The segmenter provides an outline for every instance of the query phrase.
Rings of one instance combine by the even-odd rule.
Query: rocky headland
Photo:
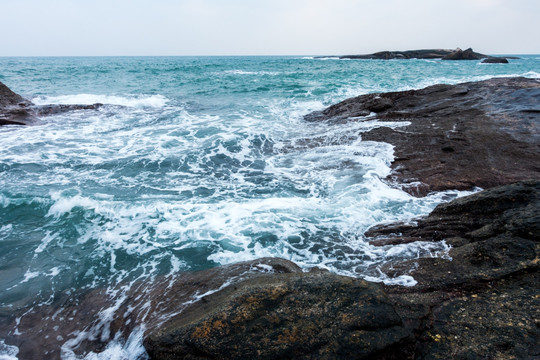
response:
[[[520,78],[499,78],[480,82],[454,85],[438,85],[419,90],[359,96],[306,116],[306,121],[325,121],[336,126],[349,121],[405,121],[407,125],[396,128],[381,127],[356,135],[365,140],[384,141],[394,145],[396,156],[388,182],[418,196],[445,189],[471,189],[479,186],[486,190],[437,206],[431,214],[410,224],[385,224],[372,227],[365,235],[373,246],[390,246],[416,241],[445,241],[452,246],[447,256],[390,263],[380,270],[391,276],[410,274],[418,282],[414,287],[390,286],[337,275],[315,268],[305,272],[288,260],[267,258],[184,274],[174,283],[169,277],[158,280],[151,288],[135,283],[116,306],[119,316],[105,324],[94,318],[95,311],[105,307],[106,295],[99,289],[77,296],[73,294],[57,300],[41,313],[28,314],[18,320],[17,327],[26,336],[9,336],[5,343],[18,345],[20,359],[42,358],[44,348],[48,358],[59,358],[61,345],[83,324],[92,330],[88,338],[77,345],[76,352],[102,351],[114,333],[126,337],[140,323],[145,322],[144,345],[151,359],[540,359],[540,294],[539,290],[540,212],[540,80]],[[63,321],[67,316],[77,316],[76,322]]]
[[[0,126],[5,125],[29,125],[35,123],[38,118],[51,115],[77,110],[88,110],[97,109],[102,106],[102,104],[80,105],[51,105],[39,106],[34,104],[30,101],[15,93],[0,81]]]
[[[469,190],[475,187],[488,188],[528,179],[540,180],[540,81],[536,79],[518,78],[494,78],[489,80],[451,85],[437,85],[418,90],[363,95],[343,101],[324,110],[306,115],[306,121],[325,121],[339,124],[346,121],[404,121],[411,124],[399,128],[379,127],[359,135],[364,140],[388,142],[394,146],[395,158],[392,164],[393,171],[387,180],[402,187],[411,194],[422,196],[430,192],[450,189]],[[372,113],[375,117],[368,117]]]

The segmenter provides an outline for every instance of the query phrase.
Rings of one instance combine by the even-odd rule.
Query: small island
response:
[[[471,47],[465,50],[458,48],[454,50],[444,49],[425,49],[417,50],[395,51],[383,51],[370,54],[358,55],[347,55],[339,56],[339,59],[381,60],[389,60],[396,59],[400,60],[407,59],[429,59],[452,60],[483,60],[482,63],[508,63],[508,59],[518,59],[515,57],[496,57],[474,52]],[[321,56],[320,58],[329,58],[326,56]]]

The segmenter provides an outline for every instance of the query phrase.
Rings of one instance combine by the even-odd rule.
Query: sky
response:
[[[0,12],[3,34],[0,38],[0,56],[120,56],[161,55],[331,55],[362,54],[385,50],[406,50],[410,49],[471,47],[476,51],[489,54],[540,54],[540,0],[0,0]]]

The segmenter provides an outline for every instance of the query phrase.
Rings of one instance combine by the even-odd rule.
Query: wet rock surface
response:
[[[411,274],[418,282],[417,286],[407,287],[382,285],[322,272],[314,273],[293,272],[276,274],[264,274],[244,280],[208,296],[147,334],[144,344],[152,359],[233,359],[248,358],[271,359],[334,359],[339,358],[368,359],[537,359],[540,355],[540,297],[538,293],[540,237],[540,181],[528,181],[491,189],[438,206],[428,217],[419,220],[416,225],[393,224],[374,228],[368,234],[377,245],[385,245],[384,239],[414,238],[425,241],[438,241],[444,239],[452,245],[448,258],[427,258],[387,265],[383,270],[391,275]]]
[[[442,359],[453,358],[466,359],[477,358],[500,359],[538,359],[540,355],[540,296],[538,290],[540,261],[540,181],[528,181],[494,188],[438,206],[428,217],[419,220],[416,225],[396,224],[372,228],[367,234],[375,245],[398,244],[400,239],[431,241],[445,240],[452,245],[449,255],[451,259],[437,258],[427,258],[387,265],[384,271],[391,275],[410,274],[419,282],[415,287],[386,287],[386,292],[396,303],[396,307],[405,323],[418,325],[424,317],[424,331],[416,338],[414,358]]]
[[[346,100],[321,111],[309,114],[304,118],[308,121],[326,121],[338,124],[347,121],[362,121],[353,119],[374,113],[377,121],[408,121],[410,125],[397,128],[380,127],[358,135],[364,140],[387,142],[394,145],[395,158],[392,164],[393,171],[388,180],[399,184],[412,195],[423,196],[430,192],[450,189],[467,190],[477,187],[488,188],[527,179],[540,179],[540,168],[538,160],[540,156],[540,80],[525,78],[495,78],[490,80],[452,85],[437,85],[418,90],[364,95]]]
[[[5,125],[29,125],[34,123],[41,117],[63,113],[78,110],[92,110],[97,109],[102,106],[102,104],[80,105],[51,105],[39,106],[35,105],[30,101],[15,93],[0,81],[0,126]]]
[[[75,293],[70,290],[56,294],[48,304],[44,304],[30,310],[25,308],[15,309],[0,314],[0,338],[19,348],[18,358],[22,360],[74,358],[91,352],[98,353],[104,351],[111,340],[116,337],[127,339],[134,330],[143,323],[149,331],[159,329],[166,320],[175,314],[188,314],[202,304],[206,304],[211,294],[246,281],[252,281],[270,275],[277,276],[281,274],[298,274],[303,272],[296,264],[286,260],[275,258],[262,258],[256,260],[217,267],[202,271],[181,273],[157,278],[150,284],[139,281],[120,283],[112,293],[117,295],[112,297],[110,289],[101,288]]]
[[[394,307],[380,285],[327,273],[305,274],[297,273],[265,276],[238,284],[221,292],[207,297],[206,301],[190,309],[185,315],[172,320],[146,338],[145,345],[151,358],[160,359],[174,359],[179,358],[192,359],[215,358],[244,359],[248,358],[275,359],[318,359],[346,358],[371,359],[400,354],[400,345],[409,335]]]

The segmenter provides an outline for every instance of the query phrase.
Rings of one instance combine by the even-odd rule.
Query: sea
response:
[[[369,245],[363,233],[374,225],[399,221],[413,222],[442,203],[471,192],[445,191],[417,199],[384,180],[391,172],[394,148],[390,144],[362,140],[362,133],[381,126],[404,127],[408,122],[380,123],[374,115],[341,124],[305,121],[303,116],[348,98],[369,93],[417,89],[440,83],[450,84],[511,76],[540,78],[540,55],[519,55],[508,64],[482,64],[478,61],[402,60],[346,60],[300,56],[274,57],[0,57],[0,81],[37,105],[103,103],[99,110],[79,110],[42,118],[31,126],[0,126],[0,360],[24,358],[18,347],[30,341],[43,359],[52,354],[63,359],[147,359],[143,345],[144,321],[128,335],[102,330],[123,315],[117,312],[132,284],[149,288],[164,276],[172,283],[189,273],[262,257],[278,257],[293,261],[306,271],[316,266],[338,274],[389,284],[410,286],[416,283],[412,276],[391,277],[383,271],[385,264],[401,260],[448,255],[449,246],[443,241],[380,247]],[[54,342],[41,341],[57,332],[59,323],[49,320],[62,311],[61,300],[70,295],[73,316],[61,320],[67,323],[85,311],[93,320],[66,334],[56,335]],[[78,298],[98,289],[103,295],[103,306],[92,309],[77,306]],[[103,345],[95,349],[82,349],[81,342],[98,335]]]

